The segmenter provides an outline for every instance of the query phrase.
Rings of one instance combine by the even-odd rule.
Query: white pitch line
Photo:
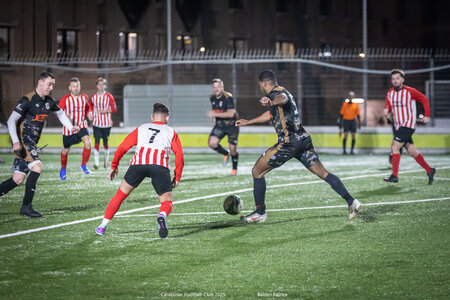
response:
[[[95,217],[62,223],[48,226],[31,229],[7,234],[0,235],[0,239],[32,233],[42,231],[78,224],[92,221],[97,220],[103,219],[103,215]],[[235,194],[247,192],[253,190],[253,188],[246,188],[243,189],[214,194],[205,196],[196,197],[188,199],[178,201],[174,201],[173,204],[178,204],[213,198],[222,196],[226,196],[231,194]],[[322,180],[315,180],[317,181],[299,182],[267,186],[267,189],[274,188],[290,186],[312,184],[325,182]],[[160,205],[154,205],[145,207],[133,209],[116,213],[116,216],[127,214],[160,207]],[[376,177],[385,175],[385,173],[379,173],[375,174],[371,174],[359,175],[342,178],[340,180],[347,180],[371,177]],[[398,173],[400,174],[404,174],[420,172],[423,170],[411,170],[409,171],[404,171]],[[438,171],[439,170],[446,169],[450,169],[450,166],[439,167]]]
[[[388,205],[401,204],[406,204],[427,202],[438,201],[450,200],[450,197],[444,197],[442,198],[436,198],[413,200],[399,201],[387,202],[363,203],[363,207],[370,206]],[[271,209],[265,210],[268,212],[277,212],[292,211],[311,210],[322,209],[343,208],[347,208],[347,205],[336,205],[334,206],[325,206],[307,207],[297,208],[275,209]],[[225,210],[220,212],[206,212],[184,213],[173,213],[169,216],[179,216],[202,215],[213,215],[226,214]],[[139,215],[131,215],[119,216],[122,218],[145,217],[153,217],[159,214],[141,214]],[[253,211],[241,211],[241,213],[248,213]]]

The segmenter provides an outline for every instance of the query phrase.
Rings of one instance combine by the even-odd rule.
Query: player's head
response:
[[[81,86],[80,81],[78,78],[74,77],[70,79],[69,86],[69,90],[73,96],[77,96],[76,97],[80,95]]]
[[[353,91],[349,91],[348,96],[349,103],[351,103],[353,98],[355,98],[355,93]]]
[[[102,77],[98,77],[96,81],[96,84],[97,90],[99,93],[103,93],[106,89],[107,80],[106,79]]]
[[[167,123],[169,119],[169,108],[165,105],[161,103],[155,103],[153,107],[153,112],[151,116],[152,121],[155,122],[160,122]]]
[[[216,78],[212,80],[212,84],[213,92],[216,97],[220,97],[223,94],[224,90],[224,85],[222,80],[218,78]]]
[[[402,87],[403,83],[404,83],[405,73],[403,70],[399,69],[393,69],[391,72],[391,81],[392,85],[394,88],[398,88]]]
[[[277,80],[275,73],[271,70],[264,70],[259,74],[258,79],[261,92],[265,95],[268,95],[273,88],[277,85],[278,85]]]
[[[36,91],[39,95],[44,96],[49,96],[52,91],[54,87],[55,83],[55,77],[52,73],[45,71],[39,74],[38,81],[36,88]]]

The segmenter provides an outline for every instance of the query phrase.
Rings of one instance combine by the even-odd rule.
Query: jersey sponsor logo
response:
[[[22,110],[22,108],[20,102],[16,107],[16,109],[20,110],[21,112]]]
[[[45,122],[45,121],[48,117],[48,115],[46,114],[37,114],[33,120],[31,121]]]
[[[45,106],[47,110],[51,108],[50,107],[49,103],[45,103]]]
[[[39,104],[35,104],[36,107],[39,107]]]

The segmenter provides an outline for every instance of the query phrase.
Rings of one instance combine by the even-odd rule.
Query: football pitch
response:
[[[342,179],[350,193],[365,205],[359,217],[349,224],[346,203],[330,187],[294,160],[266,175],[267,184],[266,203],[269,211],[267,222],[259,224],[244,224],[235,216],[225,214],[222,205],[226,195],[237,194],[244,200],[244,211],[254,210],[251,169],[260,153],[240,155],[239,175],[230,177],[231,167],[221,168],[221,156],[214,154],[186,154],[183,176],[179,186],[174,191],[174,209],[168,220],[169,238],[160,240],[156,225],[156,215],[159,211],[159,202],[149,180],[144,181],[123,203],[118,214],[110,223],[104,236],[97,236],[93,231],[100,222],[110,198],[114,195],[127,168],[131,155],[127,154],[121,161],[119,179],[109,182],[107,169],[94,170],[91,176],[83,175],[79,168],[81,154],[70,154],[66,182],[59,181],[59,155],[42,153],[44,171],[39,180],[33,206],[45,216],[39,219],[32,219],[18,215],[24,191],[24,184],[0,198],[0,299],[41,298],[111,299],[148,298],[297,298],[356,299],[386,298],[449,299],[450,289],[450,155],[425,155],[425,159],[437,169],[435,183],[429,187],[425,171],[411,158],[403,154],[400,167],[400,183],[395,185],[382,182],[382,178],[391,173],[386,155],[360,155],[354,156],[320,155],[324,166]],[[11,177],[12,154],[0,154],[7,163],[0,165],[0,181]]]

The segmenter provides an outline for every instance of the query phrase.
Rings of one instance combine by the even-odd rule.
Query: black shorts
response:
[[[412,136],[415,131],[416,130],[406,127],[400,127],[398,130],[394,131],[394,140],[401,143],[405,143],[414,144],[412,138]]]
[[[315,151],[312,142],[311,137],[303,135],[297,139],[292,140],[288,143],[278,143],[273,146],[265,151],[261,158],[265,162],[270,166],[274,168],[278,168],[293,157],[299,161],[307,168],[311,167],[319,161],[319,156]]]
[[[357,129],[357,124],[356,119],[350,120],[345,120],[344,118],[343,123],[343,128],[344,132],[347,132],[356,133]]]
[[[82,137],[87,136],[85,135],[89,136],[89,132],[87,128],[81,128],[79,132],[78,133],[67,136],[64,135],[63,138],[63,147],[65,148],[69,148],[73,145],[78,144],[82,141]]]
[[[168,168],[158,165],[130,165],[124,177],[124,179],[127,183],[135,188],[147,177],[152,179],[152,184],[154,188],[158,195],[168,192],[172,191],[172,187],[171,182],[170,173]]]
[[[32,141],[27,136],[23,136],[20,142],[21,146],[21,150],[16,152],[16,157],[13,163],[12,170],[26,174],[29,172],[31,167],[35,164],[40,161],[40,159],[37,150],[36,144]]]
[[[228,143],[233,145],[237,145],[239,132],[239,127],[235,126],[235,122],[234,121],[229,124],[224,125],[220,124],[216,124],[213,128],[210,134],[210,136],[214,136],[221,140],[226,136],[224,135],[228,135]]]
[[[107,145],[111,129],[111,127],[99,127],[93,126],[93,133],[96,145],[97,144],[100,142],[100,139],[103,139],[104,146]]]

